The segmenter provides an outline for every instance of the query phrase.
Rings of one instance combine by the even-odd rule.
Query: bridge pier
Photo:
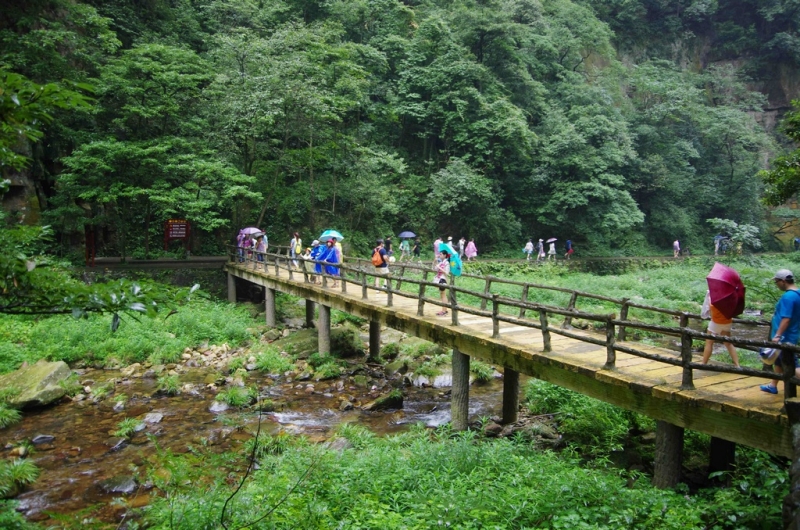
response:
[[[276,326],[276,305],[275,301],[276,297],[276,290],[268,287],[264,287],[265,294],[265,322],[267,326],[274,327]]]
[[[518,421],[519,399],[519,372],[504,366],[503,375],[503,389],[502,412],[502,421],[504,425]]]
[[[462,431],[467,429],[468,423],[469,401],[469,387],[470,357],[460,352],[457,348],[453,348],[452,353],[452,376],[451,399],[451,426],[454,431]]]
[[[320,354],[326,355],[331,353],[331,308],[321,304],[319,306],[319,313],[317,325],[318,329],[318,350]]]
[[[673,488],[678,484],[681,475],[684,428],[659,420],[656,427],[656,440],[653,485],[658,488],[663,489]]]
[[[306,328],[313,328],[314,326],[315,302],[311,300],[305,299],[305,324]]]
[[[227,274],[227,286],[228,302],[232,303],[236,303],[236,294],[235,277],[229,271]]]
[[[789,494],[784,497],[783,502],[782,511],[783,527],[796,529],[800,527],[800,400],[796,398],[784,401],[790,425],[790,434],[793,451],[792,462],[789,472],[790,483]]]
[[[369,325],[369,359],[374,360],[378,359],[380,353],[381,331],[381,326],[379,321],[375,320],[370,320]]]
[[[724,471],[731,471],[735,463],[735,455],[736,443],[712,436],[710,441],[709,454],[709,473]]]

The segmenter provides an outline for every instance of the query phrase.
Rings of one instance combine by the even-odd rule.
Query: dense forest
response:
[[[194,253],[218,252],[240,226],[259,225],[279,244],[295,229],[307,237],[328,226],[348,231],[350,244],[365,247],[372,238],[410,228],[424,235],[473,236],[483,249],[521,248],[526,237],[570,237],[586,250],[638,252],[667,247],[675,237],[697,248],[710,248],[714,232],[707,219],[723,218],[768,229],[760,171],[791,145],[777,124],[800,87],[800,3],[793,0],[87,0],[7,0],[0,16],[0,142],[4,175],[13,184],[5,199],[10,221],[41,222],[55,227],[60,252],[80,251],[85,224],[97,227],[101,254],[152,255],[160,248],[163,221],[178,216],[195,223]]]

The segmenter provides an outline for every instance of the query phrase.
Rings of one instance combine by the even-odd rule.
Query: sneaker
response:
[[[778,391],[777,387],[768,384],[760,385],[760,389],[765,392],[772,394],[777,395]]]

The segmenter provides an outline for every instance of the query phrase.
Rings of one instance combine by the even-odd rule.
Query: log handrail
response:
[[[691,319],[699,319],[699,315],[653,307],[632,302],[628,299],[616,299],[575,290],[501,279],[493,276],[465,276],[484,280],[484,290],[480,292],[456,286],[454,276],[447,287],[448,295],[447,307],[452,313],[451,325],[458,326],[458,314],[463,313],[489,318],[492,322],[492,338],[500,338],[500,322],[538,329],[542,332],[544,353],[551,352],[551,333],[604,347],[608,350],[604,369],[614,370],[616,360],[616,351],[666,364],[683,367],[681,389],[693,389],[693,370],[698,369],[772,379],[782,379],[792,392],[800,380],[791,372],[780,375],[769,371],[715,364],[703,365],[692,360],[692,345],[694,340],[721,340],[718,336],[691,329],[689,323]],[[368,300],[368,290],[387,293],[387,306],[392,307],[394,295],[418,300],[417,316],[424,316],[424,303],[441,306],[442,301],[425,295],[428,288],[437,288],[441,285],[427,280],[431,269],[404,263],[395,286],[390,283],[396,278],[391,274],[377,275],[370,261],[358,258],[345,260],[356,264],[326,262],[297,258],[302,263],[303,283],[309,283],[312,276],[321,276],[323,288],[327,286],[327,279],[340,279],[342,292],[346,292],[346,273],[353,273],[351,281],[361,286],[363,300]],[[674,357],[642,351],[625,342],[625,336],[628,329],[681,337],[681,352]],[[266,272],[268,265],[274,265],[275,276],[280,276],[280,271],[287,270],[290,281],[294,281],[292,261],[284,255],[245,249],[240,255],[239,248],[231,246],[230,263],[238,261],[257,269],[261,264]],[[566,324],[574,318],[600,323],[605,329],[605,340],[573,332],[570,326],[552,326],[549,316],[563,317]],[[678,326],[672,327],[629,320],[627,308],[638,308],[681,317]],[[559,291],[571,294],[570,302],[566,308],[527,301],[530,289],[542,289]],[[594,314],[576,308],[578,297],[592,298],[620,304],[620,318],[613,314]],[[515,284],[523,287],[522,301],[490,292],[492,284]],[[732,337],[725,337],[725,342],[748,349],[779,346],[772,342]],[[458,302],[458,293],[474,296],[480,300],[479,308]],[[800,346],[781,342],[780,348],[793,357],[800,354]],[[323,265],[322,273],[308,272],[304,264]],[[401,282],[419,287],[417,293],[400,290]],[[340,272],[338,277],[327,274],[324,269],[325,265],[336,267]],[[409,270],[419,270],[422,274],[422,280],[404,274]],[[386,280],[386,287],[373,285],[371,280],[377,277]],[[735,318],[735,322],[763,325],[760,321]],[[513,309],[518,316],[502,313],[502,307]],[[537,320],[524,317],[527,311],[536,313]]]

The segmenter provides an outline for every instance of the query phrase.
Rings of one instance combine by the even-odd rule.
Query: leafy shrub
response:
[[[348,323],[354,324],[356,327],[360,327],[367,322],[367,320],[352,314],[334,309],[331,312],[331,325],[338,325]]]
[[[399,343],[391,343],[384,345],[381,349],[380,354],[382,358],[389,359],[393,359],[397,357],[400,353],[401,349]]]
[[[489,364],[476,360],[470,360],[470,371],[475,377],[476,381],[481,382],[487,382],[492,380],[494,373],[494,369]]]
[[[229,373],[233,373],[245,367],[245,357],[237,356],[230,359],[227,364],[227,369]]]
[[[224,391],[218,393],[216,399],[219,401],[224,402],[233,407],[244,407],[249,405],[256,401],[257,397],[257,392],[255,388],[251,387],[230,386]]]
[[[621,448],[621,445],[631,428],[631,414],[623,409],[543,381],[532,379],[525,388],[525,397],[529,410],[535,414],[559,413],[558,418],[560,429],[568,441],[573,442],[575,447],[600,456]]]
[[[41,527],[33,523],[29,523],[16,509],[16,501],[0,500],[0,528],[7,530],[40,530]]]
[[[323,380],[332,379],[338,377],[342,374],[342,368],[334,361],[328,361],[315,369],[315,379],[319,380]]]
[[[294,365],[290,360],[285,357],[278,351],[274,348],[268,348],[256,356],[256,368],[261,371],[271,374],[279,374],[293,369]]]
[[[22,459],[15,459],[8,461],[0,461],[0,498],[14,497],[26,485],[33,482],[38,478],[40,471],[38,467],[31,461]]]
[[[318,352],[314,352],[308,357],[307,361],[310,366],[316,369],[324,364],[331,362],[332,359],[330,355],[322,354]]]

